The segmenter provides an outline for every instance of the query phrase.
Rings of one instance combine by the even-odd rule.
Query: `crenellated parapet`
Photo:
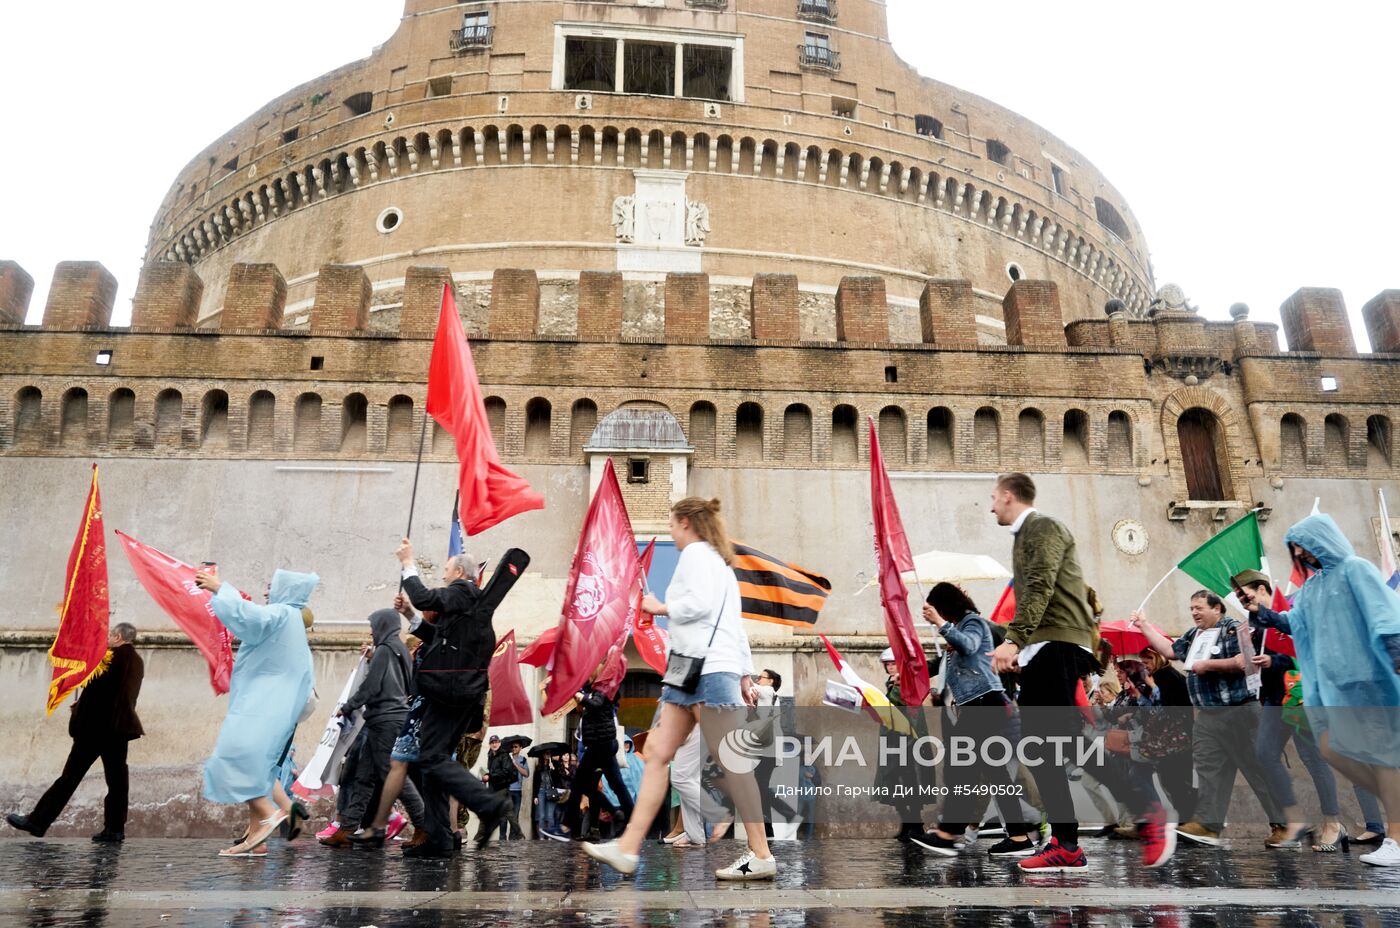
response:
[[[647,290],[632,290],[617,272],[583,272],[566,288],[530,269],[496,269],[485,294],[439,267],[410,267],[397,293],[399,302],[377,313],[397,322],[391,329],[370,318],[371,284],[359,266],[323,266],[308,314],[288,316],[285,279],[272,264],[234,265],[218,313],[196,327],[192,314],[204,285],[186,264],[148,264],[138,284],[131,328],[110,326],[112,280],[98,264],[60,265],[41,325],[0,328],[0,455],[84,455],[408,460],[416,455],[429,359],[444,284],[455,287],[462,316],[478,313],[473,343],[493,431],[505,459],[578,465],[591,422],[626,404],[660,403],[679,418],[702,466],[860,467],[869,454],[861,422],[874,417],[892,467],[913,470],[985,471],[1007,469],[1164,476],[1181,499],[1193,498],[1183,447],[1205,434],[1218,445],[1218,485],[1229,506],[1253,504],[1261,491],[1253,482],[1294,476],[1373,477],[1395,473],[1392,423],[1400,413],[1400,353],[1359,354],[1338,334],[1346,315],[1338,300],[1292,298],[1282,311],[1311,350],[1279,351],[1276,326],[1250,321],[1247,307],[1235,306],[1230,321],[1206,320],[1170,285],[1159,290],[1148,319],[1130,319],[1121,303],[1109,302],[1105,318],[1062,325],[1058,291],[1052,282],[1020,280],[1004,300],[1005,338],[992,344],[977,314],[983,302],[966,280],[928,280],[916,307],[892,303],[880,277],[847,277],[832,298],[827,337],[806,338],[812,300],[791,274],[759,275],[741,296],[701,274],[673,272]],[[10,261],[0,265],[0,287],[14,319],[24,317],[27,274]],[[1373,342],[1383,347],[1398,303],[1389,290],[1366,307]],[[429,430],[428,459],[450,460],[453,448],[439,430]]]

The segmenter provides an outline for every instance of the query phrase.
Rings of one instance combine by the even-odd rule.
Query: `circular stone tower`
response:
[[[897,58],[889,41],[884,0],[515,0],[507,3],[407,0],[400,28],[370,55],[274,99],[196,156],[174,182],[152,224],[146,259],[189,262],[206,284],[200,319],[217,317],[232,264],[275,263],[286,278],[289,320],[309,306],[323,264],[359,264],[373,283],[373,308],[392,316],[409,265],[446,265],[459,283],[489,281],[495,268],[533,269],[540,280],[542,335],[551,306],[575,301],[580,271],[619,271],[632,287],[678,272],[704,272],[713,289],[715,335],[745,335],[726,323],[725,306],[745,305],[756,274],[781,273],[798,279],[804,339],[834,338],[829,306],[844,276],[880,276],[886,281],[891,341],[918,341],[918,299],[929,279],[966,279],[978,298],[978,337],[987,344],[1001,341],[1001,297],[1018,278],[1052,281],[1059,289],[1066,322],[1097,317],[1106,301],[1120,298],[1131,315],[1145,312],[1153,286],[1143,233],[1123,198],[1082,155],[1031,121],[973,94],[921,76]]]

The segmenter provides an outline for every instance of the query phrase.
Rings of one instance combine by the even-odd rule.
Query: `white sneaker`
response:
[[[616,840],[604,843],[583,843],[583,849],[589,856],[611,867],[621,873],[629,875],[635,873],[638,867],[639,855],[628,854],[621,851]]]
[[[1361,855],[1359,859],[1364,863],[1374,866],[1383,867],[1400,867],[1400,845],[1393,839],[1387,838],[1377,850],[1367,854]]]
[[[766,859],[758,858],[753,851],[748,851],[730,866],[716,871],[716,878],[723,881],[743,881],[766,880],[775,878],[777,869],[776,861],[772,856]]]

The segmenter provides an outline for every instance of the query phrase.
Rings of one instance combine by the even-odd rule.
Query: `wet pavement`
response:
[[[382,928],[456,926],[691,926],[903,928],[907,926],[1163,926],[1241,928],[1260,926],[1400,926],[1400,871],[1367,867],[1353,854],[1268,851],[1250,840],[1230,849],[1181,848],[1173,862],[1154,872],[1141,868],[1133,842],[1085,840],[1089,872],[1032,876],[979,850],[954,859],[937,858],[890,841],[834,839],[773,845],[781,866],[775,884],[717,885],[712,869],[730,863],[742,848],[732,841],[704,850],[678,851],[652,842],[634,879],[603,871],[576,847],[526,840],[465,851],[453,861],[402,861],[398,851],[331,851],[306,840],[290,846],[275,841],[266,860],[219,860],[219,842],[190,839],[137,839],[115,848],[78,840],[0,840],[0,925],[31,928],[161,926],[345,926]]]

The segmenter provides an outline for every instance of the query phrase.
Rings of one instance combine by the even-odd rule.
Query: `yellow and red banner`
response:
[[[50,715],[73,690],[85,684],[104,669],[108,652],[109,594],[105,538],[98,482],[98,469],[94,464],[90,489],[82,518],[68,562],[58,632],[48,654],[53,671],[47,702],[47,711]]]

